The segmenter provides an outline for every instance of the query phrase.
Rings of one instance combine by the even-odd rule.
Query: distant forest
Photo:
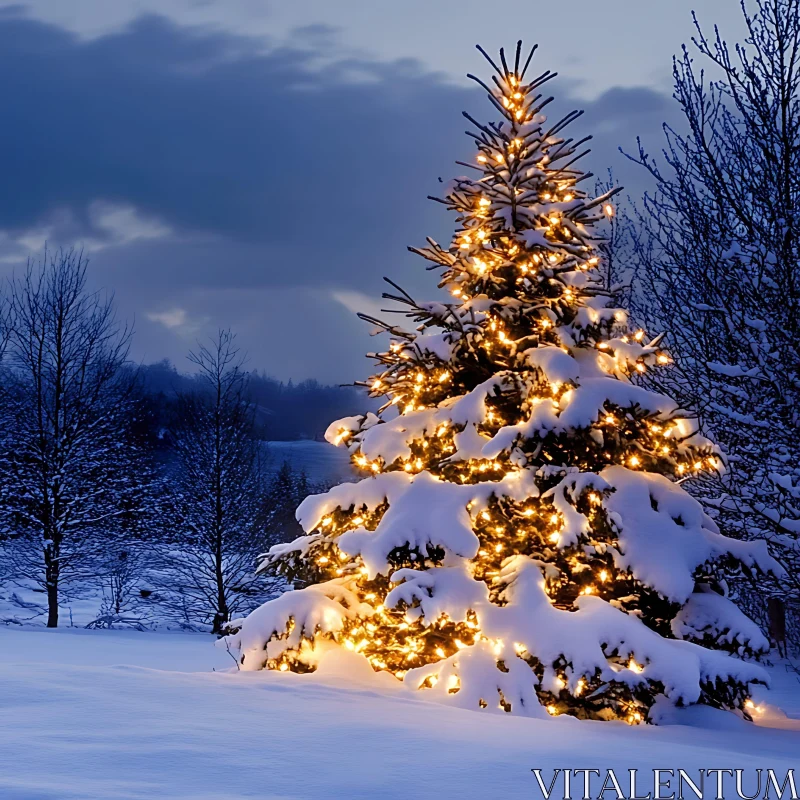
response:
[[[262,373],[250,373],[246,395],[255,408],[255,432],[258,438],[267,441],[291,441],[303,439],[320,439],[328,425],[337,418],[363,412],[371,404],[364,392],[354,387],[324,385],[314,380],[284,383]],[[145,433],[158,439],[168,435],[179,395],[203,390],[201,381],[194,375],[179,372],[170,361],[163,361],[138,367],[144,412],[140,423],[148,429]]]

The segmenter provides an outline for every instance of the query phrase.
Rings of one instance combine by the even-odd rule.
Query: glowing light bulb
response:
[[[606,216],[610,218],[614,217],[615,211],[614,207],[610,204],[606,204],[603,209]]]

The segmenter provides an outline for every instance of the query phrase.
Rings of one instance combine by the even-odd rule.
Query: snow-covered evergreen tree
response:
[[[632,384],[630,375],[669,361],[656,339],[627,330],[626,315],[593,272],[599,261],[593,228],[613,192],[592,199],[581,189],[587,177],[575,167],[586,139],[574,141],[561,132],[581,114],[575,111],[552,125],[545,119],[542,88],[554,74],[526,77],[533,52],[522,62],[520,44],[510,64],[502,51],[487,91],[500,122],[475,125],[475,176],[456,179],[443,202],[458,215],[458,229],[449,248],[432,241],[417,252],[439,269],[451,299],[418,303],[405,293],[387,296],[405,304],[416,329],[384,325],[392,340],[388,350],[374,355],[380,370],[368,383],[370,393],[387,401],[380,411],[332,423],[326,439],[348,449],[365,478],[304,500],[297,512],[307,536],[272,548],[261,568],[304,578],[312,585],[283,595],[236,622],[227,642],[239,650],[242,669],[313,670],[330,647],[346,647],[425,694],[459,706],[537,716],[566,713],[591,718],[655,719],[654,702],[679,704],[702,703],[745,711],[749,684],[765,679],[760,666],[736,657],[756,655],[768,648],[762,632],[724,596],[728,570],[780,570],[761,543],[726,539],[679,482],[690,474],[722,468],[717,452],[671,399]]]

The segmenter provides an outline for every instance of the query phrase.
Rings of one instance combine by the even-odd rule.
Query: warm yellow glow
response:
[[[548,705],[546,708],[547,712],[551,715],[557,715],[557,711],[556,707],[552,705]]]
[[[284,672],[288,670],[289,668],[288,664],[284,663],[281,663],[279,669]]]
[[[643,671],[643,667],[636,662],[632,657],[628,664],[628,669],[638,674]]]
[[[629,458],[628,462],[630,466],[635,468],[639,466],[641,462],[638,456],[634,455]]]
[[[641,341],[646,333],[644,331],[640,329],[634,335],[634,339],[637,341]]]
[[[609,577],[608,571],[604,569],[603,571],[602,569],[599,575],[599,578],[601,582],[607,582]]]
[[[614,216],[615,211],[614,207],[610,204],[606,204],[603,209],[606,216],[610,218]]]

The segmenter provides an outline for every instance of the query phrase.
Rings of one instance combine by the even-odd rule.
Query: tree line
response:
[[[254,574],[258,556],[277,541],[295,538],[301,532],[293,516],[295,506],[315,487],[285,463],[276,474],[266,446],[263,399],[270,382],[247,372],[233,333],[224,330],[189,354],[194,371],[191,377],[180,377],[169,389],[164,383],[154,392],[152,370],[134,368],[129,361],[132,330],[117,318],[112,297],[87,289],[87,261],[78,250],[50,253],[7,283],[0,324],[0,578],[9,585],[34,586],[43,596],[48,628],[59,625],[59,608],[70,598],[102,585],[102,608],[93,626],[144,625],[151,608],[189,627],[209,627],[216,633],[234,616],[263,599],[274,587]],[[14,596],[21,606],[33,611],[37,605]]]

